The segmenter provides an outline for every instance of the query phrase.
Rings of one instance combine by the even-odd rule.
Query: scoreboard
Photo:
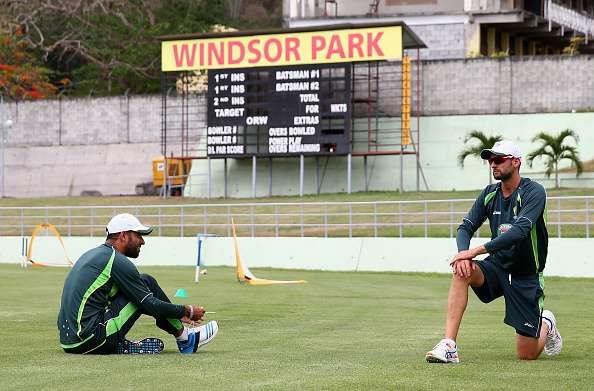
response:
[[[351,65],[347,63],[266,68],[208,70],[207,139],[207,156],[216,158],[257,156],[262,157],[284,156],[347,155],[350,151],[350,142],[352,103],[351,98]]]

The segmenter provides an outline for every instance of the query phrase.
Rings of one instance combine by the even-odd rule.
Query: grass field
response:
[[[503,301],[485,305],[472,296],[458,340],[462,363],[458,365],[426,364],[423,355],[441,338],[449,278],[445,275],[386,273],[349,273],[260,269],[255,274],[268,278],[306,279],[310,283],[304,285],[251,287],[237,284],[232,268],[211,268],[199,285],[192,283],[193,269],[181,267],[139,268],[155,276],[170,296],[179,288],[185,288],[190,298],[176,301],[204,305],[221,326],[219,336],[199,354],[184,357],[177,352],[172,338],[156,328],[150,318],[142,316],[129,337],[159,336],[166,340],[165,352],[156,356],[79,356],[62,353],[57,340],[56,318],[65,269],[22,269],[15,265],[0,265],[1,304],[0,308],[1,390],[21,389],[254,389],[432,389],[517,389],[528,390],[590,389],[594,383],[592,364],[594,357],[594,313],[591,306],[594,290],[593,280],[552,278],[546,280],[546,306],[555,311],[565,343],[562,354],[554,358],[544,357],[534,362],[520,362],[515,358],[514,331],[503,323]]]

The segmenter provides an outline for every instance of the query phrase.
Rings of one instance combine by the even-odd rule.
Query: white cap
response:
[[[142,224],[136,217],[131,214],[127,213],[123,213],[115,216],[110,220],[106,227],[107,234],[110,234],[129,231],[133,231],[138,233],[142,235],[147,235],[151,233],[153,229],[151,226],[146,226]]]
[[[517,145],[512,142],[508,140],[503,140],[495,143],[493,147],[489,149],[483,149],[480,154],[482,159],[489,159],[492,155],[501,156],[511,156],[515,158],[522,159],[522,153],[520,149]]]

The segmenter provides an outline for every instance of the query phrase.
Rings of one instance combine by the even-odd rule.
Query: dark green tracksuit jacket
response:
[[[485,247],[490,254],[490,259],[497,263],[510,274],[517,275],[527,275],[541,273],[545,267],[548,245],[548,234],[545,221],[546,193],[543,186],[527,178],[521,178],[519,186],[508,198],[504,198],[501,189],[500,183],[493,184],[486,187],[481,193],[458,229],[457,238],[458,251],[468,250],[471,237],[488,217],[492,240],[486,243]]]
[[[105,243],[98,247],[87,252],[80,257],[68,274],[63,289],[57,324],[59,329],[61,346],[65,348],[71,348],[93,338],[98,327],[106,327],[106,336],[110,336],[117,331],[119,327],[117,318],[107,320],[105,325],[100,325],[111,301],[116,295],[123,295],[144,313],[157,318],[164,318],[181,319],[184,314],[184,306],[170,303],[157,299],[142,280],[136,267],[127,257],[117,251],[109,244]]]

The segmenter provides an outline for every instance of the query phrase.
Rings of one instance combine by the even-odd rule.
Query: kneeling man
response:
[[[543,310],[544,298],[544,285],[543,272],[547,255],[548,235],[545,223],[545,212],[546,194],[543,186],[519,175],[522,156],[520,149],[510,141],[499,141],[492,148],[481,151],[481,157],[489,162],[494,178],[501,182],[487,186],[481,193],[458,229],[457,238],[458,253],[451,262],[453,276],[449,292],[445,336],[426,356],[426,361],[433,363],[456,363],[460,361],[456,341],[457,335],[468,300],[469,285],[481,301],[488,303],[502,296],[505,298],[505,323],[516,329],[516,351],[519,359],[528,360],[537,359],[543,350],[550,356],[559,354],[562,347],[562,339],[557,329],[555,316],[548,310]],[[480,246],[469,249],[470,239],[487,218],[489,222],[492,240]],[[473,260],[476,256],[485,253],[491,254],[482,261]]]

